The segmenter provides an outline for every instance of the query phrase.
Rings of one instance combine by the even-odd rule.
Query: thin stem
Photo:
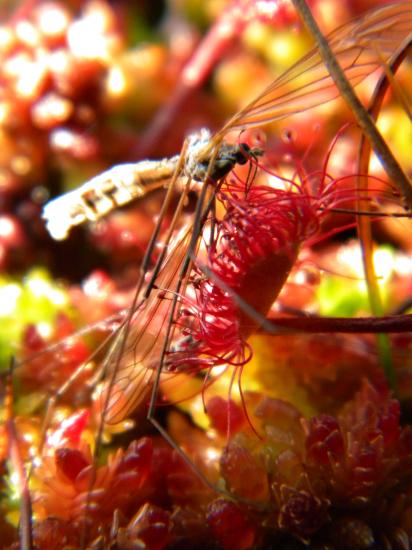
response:
[[[11,359],[6,388],[6,393],[4,401],[5,417],[5,424],[8,437],[10,462],[13,465],[18,476],[21,493],[20,509],[19,538],[19,548],[22,550],[33,550],[32,515],[32,505],[31,498],[26,471],[20,449],[16,427],[13,412],[13,396],[12,381],[15,363],[14,358]]]
[[[273,325],[272,331],[264,327],[260,329],[260,332],[272,334],[292,333],[299,333],[303,332],[314,333],[334,333],[357,334],[396,333],[410,333],[412,330],[412,315],[407,314],[405,315],[396,315],[381,317],[363,317],[355,318],[333,317],[321,317],[313,315],[308,315],[288,317],[271,317],[266,320]]]
[[[383,316],[383,307],[378,283],[373,263],[373,247],[371,221],[367,217],[358,215],[357,221],[359,238],[362,244],[362,256],[368,291],[369,301],[372,313],[377,316]],[[395,73],[411,48],[412,41],[410,41],[397,52],[376,86],[369,106],[368,111],[373,120],[377,119],[386,93],[391,82],[391,74]],[[381,333],[377,338],[380,360],[392,389],[396,389],[396,375],[393,364],[388,337]],[[357,173],[367,173],[369,167],[371,148],[370,144],[363,135],[360,142]],[[357,182],[360,193],[368,188],[368,178],[359,176]],[[358,199],[358,210],[369,209],[368,201]]]
[[[379,157],[383,167],[388,176],[399,189],[403,196],[407,207],[412,211],[412,187],[408,178],[395,158],[389,148],[382,136],[376,127],[371,116],[359,100],[342,69],[336,59],[326,39],[320,30],[305,0],[292,0],[295,7],[317,44],[319,52],[335,83],[341,94],[353,113],[359,125],[372,146],[375,152]]]

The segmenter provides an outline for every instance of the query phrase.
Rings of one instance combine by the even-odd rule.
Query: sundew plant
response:
[[[407,1],[300,0],[60,1],[23,0],[0,5],[0,466],[0,547],[6,549],[117,549],[121,550],[234,549],[406,550],[412,547],[412,325],[411,158],[412,4]]]

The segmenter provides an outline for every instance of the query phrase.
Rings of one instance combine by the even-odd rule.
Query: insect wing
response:
[[[121,330],[116,341],[109,354],[106,362],[109,384],[104,383],[103,390],[99,396],[100,405],[106,424],[112,426],[121,422],[135,409],[149,397],[156,371],[160,366],[159,361],[169,321],[172,298],[166,291],[176,288],[180,275],[181,267],[187,253],[187,247],[191,237],[191,226],[182,229],[176,237],[175,241],[170,243],[170,250],[156,280],[156,284],[148,298],[142,301],[131,319],[124,351],[119,359],[118,347],[125,334]],[[105,391],[105,387],[110,392],[109,397]]]
[[[389,62],[396,53],[412,36],[412,4],[408,2],[399,2],[368,13],[363,17],[342,26],[334,31],[327,37],[333,52],[351,84],[355,86]],[[325,103],[338,97],[339,93],[318,51],[313,49],[274,81],[255,99],[230,119],[226,125],[216,134],[215,139],[220,140],[230,131],[258,126],[296,114]]]

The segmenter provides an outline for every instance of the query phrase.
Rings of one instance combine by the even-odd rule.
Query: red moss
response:
[[[73,483],[77,477],[83,469],[90,465],[89,461],[86,458],[81,452],[77,450],[61,448],[56,450],[55,461],[57,470],[67,477]]]
[[[119,529],[116,538],[117,547],[122,548],[140,548],[150,550],[163,550],[167,545],[170,540],[170,535],[171,525],[170,514],[164,510],[151,504],[145,504],[139,510],[125,528]]]
[[[372,529],[367,523],[355,517],[346,517],[336,521],[335,521],[331,530],[331,536],[333,541],[338,549],[352,548],[350,550],[366,550],[370,548],[373,548],[377,541]]]
[[[293,407],[278,400],[265,398],[260,401],[255,399],[252,416],[259,430],[264,430],[265,438],[259,441],[243,428],[225,447],[221,461],[221,472],[228,488],[234,496],[251,502],[266,503],[267,510],[272,510],[272,516],[266,510],[260,523],[276,532],[280,530],[297,537],[306,543],[320,539],[333,541],[333,548],[340,548],[335,529],[348,529],[347,540],[353,541],[353,548],[367,548],[366,542],[383,536],[395,541],[399,529],[403,532],[410,523],[403,493],[411,488],[410,468],[412,463],[412,430],[400,427],[399,404],[385,388],[377,389],[365,381],[362,388],[337,416],[322,414],[305,421]],[[344,520],[341,516],[343,509],[349,514]],[[359,519],[351,520],[351,514],[357,514]]]
[[[306,540],[323,526],[329,519],[327,511],[328,504],[309,492],[301,490],[299,491],[285,487],[281,489],[281,505],[278,518],[279,528],[295,535],[301,539]]]
[[[250,451],[233,441],[226,446],[221,458],[221,472],[225,480],[228,489],[239,498],[248,501],[255,502],[266,501],[269,497],[269,491],[268,474],[265,469],[263,464],[260,463],[259,458],[254,457]]]
[[[220,543],[225,550],[246,550],[254,545],[256,536],[254,524],[245,512],[238,506],[235,503],[220,499],[211,503],[208,509],[207,516],[207,521],[214,536]]]
[[[77,448],[58,447],[53,455],[43,457],[42,465],[33,472],[37,488],[35,503],[35,509],[39,518],[47,518],[50,514],[66,520],[79,521],[84,517],[84,505],[88,501],[88,518],[94,525],[92,532],[102,523],[111,518],[116,509],[127,515],[154,490],[150,476],[153,466],[153,443],[148,437],[130,444],[126,452],[119,450],[116,454],[109,457],[107,465],[95,468],[90,452],[85,444],[80,442]]]
[[[318,463],[322,465],[331,465],[342,458],[344,451],[344,442],[339,423],[337,419],[331,416],[321,415],[310,420],[308,424],[308,434],[305,443],[307,460],[314,463]]]

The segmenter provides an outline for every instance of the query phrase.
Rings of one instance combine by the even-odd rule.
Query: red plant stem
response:
[[[27,18],[36,6],[39,0],[26,0],[18,5],[15,10],[12,14],[9,19],[9,24],[15,24],[24,19]]]
[[[148,129],[142,134],[137,151],[138,156],[143,158],[149,156],[153,148],[161,137],[166,133],[176,119],[181,108],[185,105],[189,98],[206,80],[221,57],[239,38],[248,24],[256,19],[269,21],[273,20],[282,8],[283,0],[264,0],[260,2],[253,0],[242,1],[234,0],[225,10],[213,25],[199,45],[194,53],[183,69],[180,77],[180,81],[170,99],[160,110],[154,118]]]
[[[309,315],[298,317],[269,317],[268,319],[274,326],[274,333],[279,333],[279,329],[287,329],[287,332],[330,333],[399,333],[412,332],[412,314],[406,314],[404,315],[398,315],[379,317],[346,318],[338,317],[321,317]],[[263,332],[268,333],[268,328],[266,324]]]

